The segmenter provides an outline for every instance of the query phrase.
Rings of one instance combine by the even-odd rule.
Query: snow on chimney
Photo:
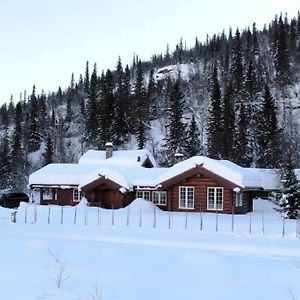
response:
[[[176,164],[184,160],[184,155],[181,153],[175,153],[174,158],[175,164]]]
[[[112,158],[113,152],[113,144],[111,142],[107,142],[105,145],[106,153],[106,159],[110,158],[111,156]]]

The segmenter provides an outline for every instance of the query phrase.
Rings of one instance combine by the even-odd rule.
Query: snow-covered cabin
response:
[[[225,160],[216,160],[201,156],[196,156],[180,162],[169,168],[159,168],[149,150],[123,150],[113,151],[112,144],[107,144],[106,151],[89,150],[80,158],[78,164],[50,164],[31,174],[29,180],[30,188],[40,191],[40,204],[76,205],[84,195],[92,206],[99,206],[107,208],[116,208],[125,207],[136,198],[142,198],[151,201],[163,209],[174,211],[218,211],[224,213],[245,213],[252,210],[252,200],[258,191],[278,189],[278,180],[276,173],[264,170],[244,168]]]

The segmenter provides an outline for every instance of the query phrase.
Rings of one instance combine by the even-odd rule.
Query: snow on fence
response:
[[[292,236],[300,237],[300,220],[289,220],[282,217],[279,212],[275,211],[272,203],[265,200],[256,200],[254,204],[254,211],[245,215],[232,215],[216,213],[190,212],[177,212],[163,211],[148,201],[137,199],[125,208],[117,209],[105,209],[97,207],[91,207],[84,204],[79,204],[75,206],[61,206],[51,205],[45,206],[33,204],[21,203],[16,215],[15,213],[11,221],[18,223],[66,225],[101,226],[131,227],[191,231],[229,232],[266,235]]]

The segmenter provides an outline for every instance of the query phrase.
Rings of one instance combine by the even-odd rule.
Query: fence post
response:
[[[60,224],[63,224],[63,204],[61,207],[61,220]]]
[[[86,206],[85,209],[85,214],[84,225],[87,225],[87,210],[88,206]]]
[[[37,221],[37,207],[35,203],[34,205],[34,222],[36,225]]]
[[[168,215],[168,228],[171,229],[171,211],[169,208]]]
[[[188,211],[186,211],[185,225],[185,230],[187,230],[188,220]]]
[[[51,208],[49,205],[48,210],[48,218],[47,223],[50,224],[50,216],[51,212]]]
[[[26,202],[25,208],[25,212],[24,221],[26,225],[27,222],[27,204]]]
[[[202,211],[200,211],[200,231],[204,230],[203,229],[203,218]]]
[[[218,230],[219,226],[218,222],[219,224],[218,216],[218,212],[216,208],[216,233]]]
[[[100,209],[98,205],[97,212],[97,225],[99,226],[101,222],[99,221],[101,221],[100,216]]]
[[[284,214],[282,217],[282,227],[283,225],[282,230],[282,238],[284,238],[285,234],[285,226],[286,220]]]
[[[300,238],[300,221],[298,220],[300,220],[298,216],[296,223],[296,237]]]
[[[249,220],[249,234],[253,233],[252,232],[252,211],[250,211]]]
[[[153,228],[156,228],[156,206],[157,205],[153,204]]]
[[[77,205],[75,206],[74,217],[74,225],[76,225],[77,219]]]
[[[232,205],[232,211],[231,226],[231,231],[234,232],[234,205]]]
[[[262,224],[262,232],[264,236],[265,233],[264,219],[264,210],[262,207],[262,220],[261,218]]]
[[[130,207],[128,204],[127,209],[127,216],[126,225],[129,226],[129,222],[130,212]]]
[[[111,223],[113,227],[114,225],[114,203],[112,203],[112,220]]]
[[[139,227],[143,226],[142,225],[142,209],[141,204],[140,202],[139,216]]]

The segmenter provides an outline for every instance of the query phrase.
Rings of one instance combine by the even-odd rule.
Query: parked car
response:
[[[29,202],[29,198],[27,194],[26,193],[18,192],[0,192],[0,206],[8,208],[15,208],[19,206],[20,204],[20,202]]]

